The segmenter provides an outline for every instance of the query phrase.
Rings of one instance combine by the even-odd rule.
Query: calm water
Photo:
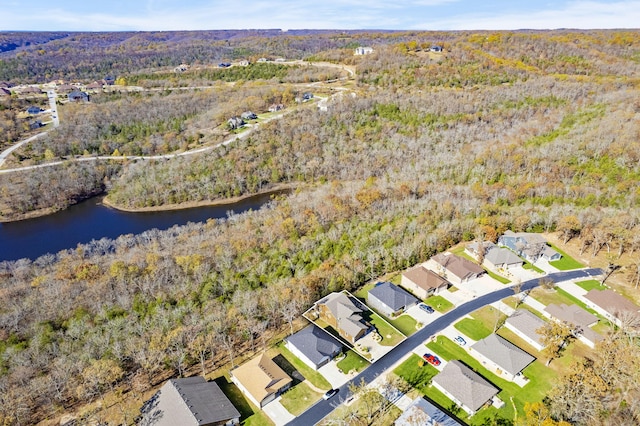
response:
[[[55,253],[64,249],[74,248],[80,243],[87,243],[94,239],[98,240],[104,237],[114,239],[123,234],[138,234],[153,228],[164,230],[176,225],[181,225],[191,222],[203,222],[210,218],[226,218],[228,210],[240,213],[251,209],[256,210],[271,199],[269,193],[231,204],[158,212],[128,213],[109,208],[101,204],[102,197],[96,197],[75,205],[64,211],[43,217],[8,223],[0,223],[0,261],[27,258],[34,259],[46,253]]]

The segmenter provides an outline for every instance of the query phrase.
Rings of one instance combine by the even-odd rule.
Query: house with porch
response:
[[[404,272],[401,277],[400,286],[406,289],[421,299],[425,299],[434,294],[438,294],[447,289],[451,285],[448,281],[439,275],[421,265],[419,265]]]
[[[548,245],[546,240],[542,235],[535,233],[531,233],[521,232],[517,233],[507,230],[498,240],[498,245],[507,247],[513,251],[519,256],[534,264],[539,259],[550,261],[558,260],[563,256]]]
[[[432,385],[450,399],[464,411],[471,416],[483,407],[491,404],[500,405],[501,401],[493,401],[499,391],[494,385],[475,372],[458,360],[452,360],[447,363],[440,373],[437,374],[432,380]]]
[[[292,385],[292,379],[269,357],[265,353],[253,358],[244,364],[230,371],[231,379],[251,402],[261,409],[270,402],[274,400]]]
[[[522,376],[522,370],[534,361],[534,357],[507,340],[494,333],[472,345],[469,350],[470,354],[489,370],[507,380],[515,381],[517,377]]]
[[[192,425],[205,426],[239,425],[241,415],[215,382],[210,382],[199,376],[185,378],[173,379],[166,382],[156,394],[144,404],[141,410],[141,424],[147,424],[157,426]]]

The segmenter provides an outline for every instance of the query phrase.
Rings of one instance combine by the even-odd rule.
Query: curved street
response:
[[[498,301],[514,294],[512,285],[473,299],[444,314],[409,337],[384,356],[368,367],[346,384],[340,387],[338,394],[339,398],[335,397],[329,400],[321,400],[286,425],[295,426],[307,426],[316,424],[329,414],[350,396],[349,383],[358,383],[362,380],[368,384],[393,366],[416,347],[423,344],[427,339],[441,331],[466,315],[482,307]],[[556,283],[579,278],[592,278],[603,273],[598,267],[585,269],[552,273],[545,276]],[[536,278],[521,283],[521,291],[526,291],[538,287],[540,279]]]

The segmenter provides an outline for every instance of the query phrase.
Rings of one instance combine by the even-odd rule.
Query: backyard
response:
[[[242,424],[248,426],[270,426],[274,424],[263,412],[248,402],[238,387],[227,379],[227,378],[223,376],[214,380],[218,385],[222,391],[229,399],[235,408],[240,412]]]

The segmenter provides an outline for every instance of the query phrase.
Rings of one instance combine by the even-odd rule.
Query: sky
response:
[[[143,31],[166,30],[247,29],[376,29],[401,30],[498,30],[574,28],[579,29],[640,28],[640,0],[371,0],[123,0],[0,0],[0,31]]]

